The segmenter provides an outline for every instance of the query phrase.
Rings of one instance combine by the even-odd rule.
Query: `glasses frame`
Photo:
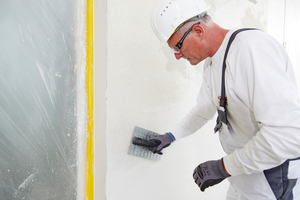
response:
[[[182,46],[183,42],[187,36],[192,30],[195,25],[199,25],[200,23],[201,22],[196,22],[198,23],[193,24],[191,28],[190,28],[185,32],[183,36],[178,43],[177,43],[173,49],[175,52],[175,53],[179,53]]]

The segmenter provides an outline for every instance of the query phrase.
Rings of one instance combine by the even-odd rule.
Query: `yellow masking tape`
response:
[[[94,120],[93,97],[93,0],[87,0],[87,11],[86,15],[87,19],[86,29],[87,27],[86,38],[86,51],[87,55],[86,60],[86,74],[87,96],[87,112],[88,116],[87,123],[88,121],[87,130],[87,163],[86,186],[86,200],[93,200],[94,196],[94,175],[93,171],[94,159],[93,136],[94,128]]]

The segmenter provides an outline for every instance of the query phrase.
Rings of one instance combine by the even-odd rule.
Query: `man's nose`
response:
[[[175,56],[178,61],[182,56],[183,58],[183,55],[180,51],[179,53],[174,53]]]

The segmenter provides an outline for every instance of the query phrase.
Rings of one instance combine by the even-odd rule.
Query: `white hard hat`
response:
[[[156,7],[154,9],[152,13],[151,20],[151,25],[154,32],[159,39],[161,44],[160,47],[162,47],[180,24],[194,17],[207,11],[209,7],[204,0],[160,0]]]

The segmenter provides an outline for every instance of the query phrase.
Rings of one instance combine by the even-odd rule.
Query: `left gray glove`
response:
[[[194,171],[193,176],[194,179],[196,184],[200,187],[200,189],[202,192],[206,190],[205,189],[209,187],[219,183],[229,176],[226,172],[224,168],[223,161],[223,157],[222,159],[214,161],[208,161],[197,166]]]
[[[155,148],[151,149],[150,149],[153,153],[157,153],[161,155],[164,154],[160,151],[164,148],[167,147],[174,141],[175,141],[175,137],[172,135],[173,134],[169,132],[163,135],[159,135],[152,137],[149,139],[147,140],[150,141],[157,143],[157,146]]]

